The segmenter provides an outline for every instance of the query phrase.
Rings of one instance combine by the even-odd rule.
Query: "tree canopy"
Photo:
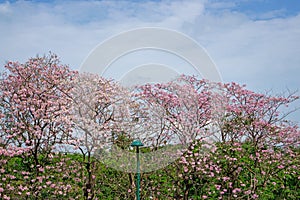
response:
[[[142,150],[142,199],[299,199],[300,161],[300,131],[297,124],[287,119],[287,115],[282,109],[298,99],[292,92],[286,96],[256,93],[236,83],[215,83],[192,76],[183,75],[168,83],[147,84],[137,86],[133,89],[125,88],[115,81],[93,74],[82,74],[61,63],[55,53],[45,56],[32,58],[23,64],[16,62],[8,62],[5,66],[6,71],[1,74],[0,89],[0,199],[134,199],[135,184],[133,166],[134,150],[130,148],[130,143],[135,139],[140,139],[145,145]]]

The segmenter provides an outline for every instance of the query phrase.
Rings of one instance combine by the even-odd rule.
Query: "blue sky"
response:
[[[254,19],[259,19],[261,18],[256,16],[259,15],[276,11],[277,15],[273,17],[284,17],[291,16],[299,14],[300,6],[300,2],[297,0],[251,0],[253,1],[247,0],[249,1],[232,1],[236,3],[235,4],[234,8],[232,10],[234,11],[246,13],[246,14],[251,16]]]
[[[275,94],[288,90],[294,91],[300,89],[300,0],[294,0],[212,0],[160,0],[150,1],[146,0],[138,1],[85,1],[81,0],[71,1],[56,1],[0,1],[0,65],[3,66],[7,60],[15,60],[23,62],[30,57],[52,51],[59,55],[63,63],[68,64],[74,69],[78,69],[85,58],[93,48],[111,36],[127,30],[144,27],[158,27],[172,29],[183,33],[192,38],[205,48],[217,66],[225,82],[234,81],[246,85],[250,89],[260,92],[272,90]],[[300,122],[300,110],[291,117]],[[295,106],[300,106],[299,101]]]
[[[253,0],[255,1],[249,1],[238,4],[238,5],[236,9],[238,11],[245,12],[245,11],[255,16],[255,13],[263,13],[276,10],[281,11],[281,16],[291,16],[299,14],[300,6],[300,4],[298,0],[287,0],[289,1],[283,0],[271,0],[257,1]]]

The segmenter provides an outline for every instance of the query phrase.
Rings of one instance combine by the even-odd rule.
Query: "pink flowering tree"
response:
[[[141,194],[144,199],[299,199],[300,160],[299,141],[300,134],[298,126],[287,119],[287,114],[282,111],[299,97],[291,93],[287,96],[260,94],[249,90],[235,83],[213,83],[190,76],[182,76],[172,82],[159,84],[148,84],[140,86],[131,91],[120,86],[117,82],[94,75],[78,73],[61,64],[54,54],[48,56],[32,58],[24,64],[9,62],[5,67],[7,71],[1,75],[0,90],[0,199],[40,199],[44,198],[63,199],[133,199],[136,188],[133,173],[135,169],[135,154],[129,144],[135,139],[141,139],[145,145],[141,150],[142,189]]]
[[[79,74],[72,83],[74,87],[72,91],[72,99],[73,101],[71,119],[72,117],[74,131],[67,141],[68,144],[74,147],[70,151],[76,151],[82,156],[81,163],[83,166],[83,173],[79,178],[84,182],[83,193],[84,199],[94,199],[96,194],[101,194],[101,186],[97,183],[101,177],[95,177],[100,166],[100,161],[109,167],[113,167],[117,164],[115,159],[118,155],[113,154],[112,161],[106,156],[106,152],[110,152],[115,143],[119,148],[128,149],[130,145],[132,117],[133,111],[135,107],[130,97],[129,91],[122,87],[115,81],[106,79],[96,75],[90,74]]]
[[[170,187],[175,187],[181,191],[175,190],[168,188],[173,192],[167,191],[161,192],[162,188],[166,188],[159,180],[159,176],[152,180],[151,176],[142,178],[146,179],[143,183],[145,188],[153,188],[153,195],[163,199],[174,197],[179,198],[183,198],[182,193],[186,193],[187,198],[191,188],[197,180],[191,179],[188,181],[180,181],[183,179],[177,175],[181,174],[182,166],[176,164],[176,158],[180,157],[189,147],[194,140],[197,140],[208,143],[213,134],[213,130],[209,128],[212,124],[212,109],[215,105],[211,97],[214,93],[212,84],[204,80],[199,81],[194,77],[182,76],[171,82],[163,84],[147,84],[138,88],[136,95],[148,110],[149,114],[144,123],[148,125],[146,129],[149,133],[144,140],[148,142],[149,146],[153,147],[152,150],[154,155],[161,153],[160,149],[171,147],[171,151],[167,155],[169,159],[164,158],[156,162],[157,165],[163,165],[166,159],[170,163],[174,162],[171,168],[175,173],[164,172],[173,178],[169,179]],[[209,145],[206,148],[202,148],[203,151],[212,149],[214,145]],[[180,148],[173,148],[177,146]]]
[[[1,77],[0,88],[0,115],[1,137],[0,152],[1,160],[0,175],[2,180],[0,187],[0,197],[4,199],[13,194],[17,196],[23,194],[30,196],[39,196],[42,189],[41,183],[44,183],[46,178],[46,164],[51,161],[52,155],[56,145],[60,143],[69,135],[72,130],[70,121],[66,118],[70,110],[71,100],[69,97],[69,93],[72,87],[69,83],[77,73],[72,71],[66,66],[60,64],[57,56],[53,54],[49,54],[48,56],[32,58],[23,64],[16,62],[8,62],[6,66],[7,72],[3,73]],[[14,159],[14,163],[19,166],[15,168],[10,167],[9,159]]]
[[[203,80],[196,82],[196,77],[182,76],[171,82],[163,84],[147,84],[139,87],[136,94],[143,103],[149,115],[146,119],[147,119],[151,131],[154,130],[155,134],[149,134],[148,138],[152,139],[152,145],[156,147],[162,145],[178,143],[183,144],[187,144],[197,138],[202,138],[210,136],[203,131],[211,122],[211,108],[213,107],[211,99],[211,86],[207,81]]]
[[[225,112],[225,116],[219,121],[220,127],[220,139],[224,145],[220,145],[221,150],[226,156],[227,167],[223,168],[222,172],[226,172],[227,181],[233,186],[224,193],[229,194],[236,198],[238,196],[242,198],[250,197],[255,198],[269,198],[277,191],[284,190],[288,177],[292,176],[298,178],[296,174],[299,169],[299,154],[293,149],[299,146],[299,141],[300,133],[298,127],[290,121],[286,120],[287,114],[282,111],[282,106],[287,106],[292,102],[299,98],[291,94],[286,97],[282,96],[273,96],[265,94],[259,94],[248,90],[244,87],[234,83],[229,84],[224,84],[224,101],[227,102]],[[282,192],[276,194],[279,196]],[[247,183],[243,182],[248,179]]]
[[[153,138],[162,138],[171,143],[172,136],[176,135],[180,142],[188,138],[193,141],[178,161],[163,169],[148,176],[144,174],[143,188],[151,188],[151,194],[153,198],[164,199],[180,198],[185,199],[195,198],[206,199],[244,199],[273,198],[277,197],[284,198],[298,198],[299,193],[294,193],[300,185],[296,183],[299,178],[299,128],[291,122],[286,119],[287,114],[282,112],[282,107],[287,106],[298,98],[292,94],[285,97],[254,93],[235,83],[227,84],[220,83],[214,84],[199,80],[194,77],[183,76],[177,81],[165,84],[147,85],[141,87],[139,95],[149,107],[150,115],[155,116],[147,119],[155,119],[151,123],[161,125],[153,127],[162,127]],[[214,145],[208,145],[209,140],[214,141]]]
[[[282,107],[288,105],[297,99],[297,96],[290,95],[286,97],[261,94],[250,91],[235,83],[229,84],[217,84],[222,98],[216,98],[222,100],[222,108],[219,115],[213,119],[218,131],[214,135],[217,141],[216,146],[209,154],[203,155],[202,144],[196,141],[182,157],[179,163],[182,163],[182,172],[179,176],[186,180],[182,182],[192,183],[189,191],[183,191],[184,199],[188,199],[188,196],[197,196],[201,195],[203,199],[209,198],[218,199],[257,199],[259,198],[266,199],[278,197],[283,198],[298,198],[299,193],[290,193],[291,190],[295,191],[297,185],[289,183],[295,183],[299,177],[299,152],[297,149],[299,146],[299,128],[286,119],[287,114],[282,113]]]
[[[288,97],[280,96],[273,96],[265,94],[261,94],[248,90],[244,87],[234,83],[230,84],[224,84],[223,88],[224,94],[223,102],[226,103],[225,114],[224,118],[218,121],[221,128],[221,139],[223,142],[228,141],[249,141],[258,146],[264,144],[268,146],[282,145],[287,146],[294,145],[299,145],[299,136],[297,126],[293,125],[291,122],[286,120],[286,116],[291,112],[284,113],[282,107],[290,106],[288,105],[299,98],[291,93]]]

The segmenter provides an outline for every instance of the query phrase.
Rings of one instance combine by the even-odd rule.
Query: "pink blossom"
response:
[[[46,184],[49,185],[53,182],[50,181],[47,181]]]
[[[216,189],[219,190],[220,190],[221,186],[222,185],[215,185]]]
[[[279,169],[283,169],[285,167],[283,165],[279,165],[278,168]]]
[[[241,192],[241,189],[239,188],[235,188],[235,190],[234,188],[232,192],[235,193]]]
[[[185,165],[184,168],[184,172],[188,172],[188,169]]]
[[[248,190],[243,193],[247,195],[251,194],[251,190]]]
[[[5,200],[11,200],[9,199],[11,198],[6,195],[4,195],[3,198]]]

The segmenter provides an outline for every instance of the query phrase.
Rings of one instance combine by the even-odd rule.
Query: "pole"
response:
[[[133,141],[131,144],[132,147],[136,147],[136,154],[137,164],[136,168],[137,166],[136,173],[136,200],[140,200],[140,166],[139,151],[139,147],[144,145],[143,144],[140,140],[135,140],[137,141]]]
[[[136,192],[137,200],[140,200],[140,167],[139,152],[139,146],[137,146],[136,154],[137,158],[137,185]]]

